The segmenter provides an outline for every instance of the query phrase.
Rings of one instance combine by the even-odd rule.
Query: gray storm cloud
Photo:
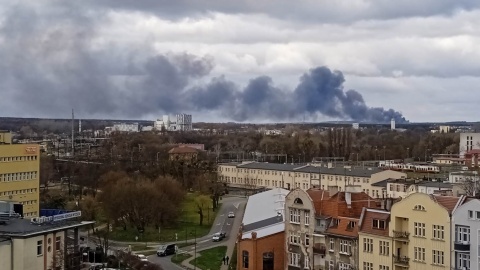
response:
[[[296,89],[283,89],[275,86],[272,78],[265,76],[253,77],[244,88],[224,77],[209,78],[214,65],[213,59],[207,56],[201,57],[189,54],[153,53],[146,47],[133,49],[120,46],[108,46],[101,48],[95,45],[95,14],[86,15],[73,12],[70,6],[47,15],[28,8],[17,7],[10,10],[0,25],[0,91],[2,95],[0,107],[11,108],[12,103],[26,116],[58,117],[73,108],[83,116],[113,118],[136,118],[164,113],[197,112],[206,112],[237,121],[273,120],[278,121],[298,120],[305,116],[311,118],[321,115],[337,119],[361,121],[386,122],[393,118],[400,122],[406,121],[401,113],[390,109],[368,107],[359,91],[343,89],[344,78],[342,73],[325,67],[313,68],[302,75]]]

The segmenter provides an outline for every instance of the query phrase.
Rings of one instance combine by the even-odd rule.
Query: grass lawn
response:
[[[184,253],[180,254],[176,254],[171,257],[171,262],[172,262],[176,264],[180,264],[185,260],[191,257],[192,257],[192,255],[187,253]]]
[[[216,247],[199,252],[200,256],[196,258],[196,261],[192,259],[191,263],[196,266],[203,270],[218,270],[221,268],[222,262],[223,264],[222,259],[225,255],[227,248],[226,246],[218,246],[220,247]]]
[[[184,241],[204,236],[208,234],[215,219],[217,212],[213,212],[211,209],[204,214],[203,226],[199,226],[199,216],[196,212],[196,207],[194,199],[196,194],[188,193],[181,209],[182,213],[177,224],[173,224],[168,227],[161,227],[160,231],[152,226],[145,228],[144,234],[139,234],[137,228],[127,227],[127,231],[120,227],[116,227],[110,234],[110,239],[120,241],[125,241],[130,242],[135,241],[135,237],[138,236],[138,243],[159,242],[163,242]]]

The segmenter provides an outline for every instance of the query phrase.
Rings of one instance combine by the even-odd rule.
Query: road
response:
[[[235,243],[235,241],[229,239],[236,238],[237,232],[232,230],[234,221],[238,225],[237,219],[241,219],[243,217],[244,207],[244,203],[246,202],[246,198],[240,197],[224,197],[221,202],[222,204],[218,214],[208,235],[198,239],[196,247],[197,252],[202,250],[211,248],[217,246]],[[156,255],[152,255],[147,257],[151,263],[160,264],[165,269],[184,269],[176,265],[171,262],[171,256],[165,257],[157,257]],[[213,242],[212,239],[213,234],[222,231],[226,232],[226,238],[218,242]],[[195,246],[187,246],[187,247],[180,249],[179,252],[195,252]],[[236,218],[228,218],[228,212],[234,212]]]

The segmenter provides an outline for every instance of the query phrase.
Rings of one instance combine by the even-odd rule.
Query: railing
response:
[[[325,255],[326,253],[326,247],[323,245],[319,244],[315,244],[313,247],[313,251],[315,255],[316,254]]]
[[[394,261],[395,264],[399,264],[403,266],[408,266],[409,264],[409,257],[405,256],[401,256],[393,255]]]
[[[459,241],[454,243],[454,250],[456,251],[465,252],[469,252],[470,250],[470,243],[466,241]]]
[[[394,238],[400,239],[404,239],[408,240],[410,233],[405,231],[396,231],[394,230],[393,232]]]

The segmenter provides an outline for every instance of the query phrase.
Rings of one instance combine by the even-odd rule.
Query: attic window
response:
[[[424,209],[426,208],[421,205],[415,205],[414,208],[414,210],[421,211],[427,211]]]
[[[386,224],[385,220],[373,219],[372,227],[375,229],[385,229],[386,225]]]
[[[300,198],[296,198],[294,201],[295,204],[303,204],[303,202]]]
[[[340,221],[341,220],[337,219],[333,218],[331,222],[331,223],[330,227],[335,227],[339,225]]]
[[[354,221],[349,221],[347,229],[348,228],[355,228],[356,224],[356,222]]]

